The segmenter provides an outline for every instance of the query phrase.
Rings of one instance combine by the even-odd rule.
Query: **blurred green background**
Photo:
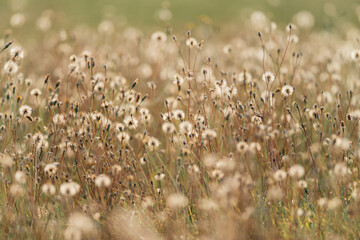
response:
[[[125,22],[130,25],[141,27],[145,27],[152,26],[159,21],[156,13],[162,8],[170,10],[164,13],[162,13],[164,18],[169,17],[168,12],[172,13],[171,24],[178,27],[184,27],[189,23],[198,24],[200,16],[207,16],[208,20],[219,25],[231,21],[237,20],[243,16],[245,11],[252,10],[259,10],[263,11],[273,20],[278,22],[289,23],[293,15],[302,10],[307,10],[313,13],[315,17],[316,27],[331,26],[336,19],[348,20],[358,25],[357,11],[360,11],[357,6],[360,2],[353,0],[253,0],[169,0],[165,2],[162,0],[0,0],[0,14],[1,28],[9,27],[9,17],[13,14],[19,12],[24,13],[28,22],[34,21],[44,10],[51,9],[54,13],[62,15],[64,23],[69,24],[83,24],[97,25],[102,19],[111,17],[120,22]]]

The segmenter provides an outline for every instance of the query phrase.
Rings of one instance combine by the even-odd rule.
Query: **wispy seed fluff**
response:
[[[19,184],[23,184],[26,183],[26,174],[22,171],[17,171],[15,174],[14,179],[15,177],[15,181]]]
[[[291,96],[293,94],[294,90],[294,88],[292,86],[286,85],[284,86],[283,86],[281,90],[281,94],[286,97]]]
[[[129,142],[130,138],[130,136],[125,132],[121,132],[117,135],[117,139],[120,141],[118,142],[125,143]]]
[[[135,118],[131,116],[129,116],[124,119],[124,124],[130,129],[135,129],[138,125],[138,120]]]
[[[304,180],[300,180],[299,182],[298,180],[297,187],[300,189],[304,189],[308,187],[308,185],[306,181]]]
[[[11,75],[17,73],[19,68],[17,64],[16,63],[12,61],[9,61],[5,63],[4,66],[4,70],[7,74]]]
[[[249,145],[245,142],[242,141],[238,143],[236,147],[237,147],[237,151],[241,153],[246,153],[249,149]]]
[[[162,129],[165,134],[171,134],[175,133],[176,129],[175,125],[171,123],[167,122],[165,122],[164,124],[163,122]]]
[[[329,210],[335,210],[341,207],[342,203],[342,200],[340,198],[336,197],[334,198],[333,198],[327,201],[327,206]]]
[[[351,52],[351,59],[354,61],[359,61],[360,59],[360,50],[358,49],[354,50]]]
[[[156,31],[158,32],[154,32],[151,37],[151,38],[153,41],[164,42],[167,40],[167,37],[165,33],[160,31]]]
[[[13,166],[14,162],[11,156],[10,156],[6,154],[2,155],[0,157],[0,164],[4,166],[9,167]]]
[[[18,47],[14,47],[10,50],[10,54],[14,59],[15,60],[19,60],[24,58],[24,52],[22,48]]]
[[[286,179],[287,175],[287,174],[284,170],[280,169],[281,170],[277,170],[274,174],[273,176],[276,181],[281,182],[279,181],[284,181]]]
[[[218,205],[214,200],[206,198],[202,198],[204,199],[200,199],[199,204],[199,206],[202,210],[207,211],[213,211],[217,209],[218,209]]]
[[[19,108],[19,113],[20,115],[25,117],[27,116],[31,116],[32,112],[32,108],[31,107],[27,105],[24,105]]]
[[[161,173],[158,174],[154,176],[156,177],[154,177],[156,181],[157,180],[160,181],[164,179],[165,178],[165,174]]]
[[[184,194],[180,193],[175,193],[168,196],[168,197],[166,202],[168,207],[173,210],[186,207],[188,204],[188,200],[186,196]]]
[[[343,162],[341,162],[336,164],[333,171],[335,176],[339,178],[340,179],[346,176],[350,176],[351,174],[351,170],[347,167],[346,166]]]
[[[187,46],[191,48],[198,45],[198,43],[196,39],[192,37],[191,37],[187,39],[186,44]]]
[[[49,163],[51,164],[47,164],[44,168],[44,171],[46,175],[52,176],[52,175],[56,174],[57,168],[58,163]]]
[[[72,182],[67,182],[69,183],[65,183],[61,184],[60,189],[60,191],[61,195],[66,196],[75,196],[80,190],[80,185],[78,183]]]
[[[202,138],[205,139],[209,140],[213,139],[217,137],[217,134],[215,130],[210,129],[206,129],[202,134]]]
[[[247,83],[251,81],[252,79],[252,75],[249,73],[245,71],[241,72],[238,76],[238,79],[237,80],[241,83]]]
[[[66,228],[64,232],[64,239],[67,240],[81,240],[82,238],[81,231],[73,227],[70,227],[70,226]]]
[[[56,189],[54,185],[53,184],[49,182],[50,183],[47,183],[43,184],[42,188],[42,192],[48,195],[54,195],[56,193]]]
[[[86,240],[89,236],[96,237],[93,235],[96,235],[97,228],[93,220],[89,217],[84,214],[80,213],[74,213],[72,214],[71,214],[68,220],[68,229],[70,229],[71,229],[72,234],[76,233],[74,235],[78,236],[80,231],[80,236],[87,236]],[[66,236],[70,231],[71,230],[67,230],[69,231],[69,232],[65,231],[65,235],[64,237],[69,237],[67,236]],[[67,238],[70,239],[72,238]]]
[[[262,80],[267,83],[273,82],[275,79],[275,77],[273,73],[271,72],[265,72],[262,76]]]
[[[298,179],[303,177],[305,173],[305,172],[304,168],[300,165],[296,164],[297,165],[294,165],[290,168],[288,172],[290,176],[294,178],[298,178]]]
[[[327,206],[328,200],[327,198],[321,198],[317,200],[317,205],[321,208],[325,208]]]
[[[191,132],[192,128],[192,124],[190,122],[186,121],[182,122],[179,125],[179,129],[181,133],[187,133]]]
[[[18,184],[14,183],[16,184],[12,184],[10,187],[10,195],[15,198],[21,197],[24,193],[24,190],[22,186]]]
[[[115,166],[114,164],[111,168],[111,174],[114,175],[119,175],[122,170],[122,167],[120,165],[116,164]]]
[[[150,151],[153,151],[157,149],[160,145],[160,141],[157,139],[153,137],[150,137],[147,142],[147,146],[148,146]]]
[[[174,119],[183,120],[185,119],[185,115],[183,111],[181,110],[174,110],[173,112],[173,116],[176,118]]]
[[[282,200],[283,196],[284,198],[284,193],[282,189],[278,186],[271,186],[268,190],[267,194],[267,198],[270,200],[278,201]]]
[[[37,88],[36,88],[32,90],[31,90],[30,94],[33,96],[37,97],[41,95],[41,90]]]
[[[354,188],[351,194],[351,197],[357,202],[359,202],[360,200],[360,190],[359,188],[355,188],[355,190]]]
[[[55,114],[53,118],[53,120],[54,124],[58,125],[65,124],[65,116],[62,114]]]
[[[105,175],[100,175],[96,177],[95,181],[95,185],[99,188],[109,187],[111,185],[111,181],[110,177],[109,177]]]

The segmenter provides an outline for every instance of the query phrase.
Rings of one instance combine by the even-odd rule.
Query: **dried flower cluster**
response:
[[[53,25],[56,16],[46,10],[38,19],[35,26],[43,33],[41,41],[28,41],[24,38],[13,39],[11,34],[0,40],[1,78],[0,138],[1,142],[0,227],[2,235],[16,239],[288,239],[358,239],[360,235],[359,139],[360,101],[360,61],[359,30],[349,27],[332,34],[313,30],[314,18],[308,11],[294,15],[294,25],[278,25],[261,12],[254,12],[243,27],[229,25],[220,30],[204,24],[182,35],[168,31],[144,32],[132,27],[119,26],[112,20],[101,21],[97,29],[78,27],[59,29]],[[25,21],[23,14],[15,14],[10,20],[12,27],[21,28]],[[161,19],[171,18],[171,12],[162,8]]]

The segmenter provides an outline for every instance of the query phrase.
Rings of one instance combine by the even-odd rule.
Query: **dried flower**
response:
[[[237,145],[237,151],[241,153],[246,153],[249,149],[249,145],[245,142],[239,142]]]
[[[192,125],[191,123],[187,121],[184,121],[179,124],[179,128],[181,133],[188,133],[192,131]]]
[[[12,158],[9,155],[5,154],[3,155],[1,155],[0,158],[0,164],[4,166],[9,167],[13,166],[14,162]]]
[[[155,179],[159,181],[163,180],[165,178],[165,174],[161,173],[157,173],[159,174],[155,175]]]
[[[353,50],[351,53],[351,59],[354,61],[359,61],[360,59],[360,51],[358,48],[357,50]]]
[[[150,151],[153,151],[157,149],[160,145],[160,144],[159,140],[153,137],[150,137],[147,142],[147,146],[148,146]]]
[[[133,129],[137,128],[138,124],[138,120],[135,118],[131,116],[129,116],[124,119],[124,123],[129,129]]]
[[[202,138],[205,139],[209,140],[213,139],[217,137],[217,134],[215,130],[210,129],[206,129],[202,134]]]
[[[298,179],[303,177],[305,173],[305,172],[304,168],[300,165],[294,164],[296,165],[294,165],[290,168],[288,173],[289,173],[290,176],[294,178],[298,178]]]
[[[341,207],[342,203],[342,200],[339,198],[333,198],[327,201],[327,206],[329,210],[335,210],[340,207]]]
[[[284,181],[286,179],[287,175],[287,173],[283,170],[279,169],[281,170],[277,170],[274,174],[274,179],[279,182],[282,181]]]
[[[303,189],[307,188],[308,186],[307,182],[304,180],[300,180],[300,182],[299,180],[297,184],[298,188]]]
[[[198,43],[196,39],[192,37],[188,38],[186,41],[186,45],[191,48],[198,45]]]
[[[168,134],[172,134],[175,133],[176,129],[176,126],[175,128],[174,124],[167,122],[165,122],[164,124],[163,122],[162,129],[164,132],[164,133]]]
[[[170,209],[175,210],[177,209],[186,207],[188,204],[188,200],[186,196],[184,194],[180,193],[173,193],[175,194],[171,194],[167,199],[167,205]]]
[[[61,184],[60,189],[60,191],[61,195],[66,196],[75,196],[80,190],[80,185],[74,182],[67,182],[69,183],[65,183]]]
[[[24,172],[22,171],[18,171],[16,172],[14,177],[16,182],[21,185],[25,183],[26,183],[26,176]]]
[[[33,96],[37,97],[41,95],[41,90],[37,88],[33,88],[35,89],[31,90],[30,94]]]
[[[107,176],[103,174],[98,176],[97,176],[95,180],[95,185],[99,188],[109,187],[111,184],[111,179]]]
[[[53,118],[53,121],[55,125],[60,125],[65,124],[65,116],[62,114],[55,114]]]
[[[179,120],[183,120],[185,119],[185,115],[183,111],[181,110],[174,110],[173,113],[174,117]]]
[[[286,97],[290,96],[292,95],[294,90],[292,86],[286,85],[281,89],[281,91],[282,95]]]
[[[130,136],[125,132],[121,132],[117,135],[117,139],[122,143],[128,143],[130,139]]]
[[[273,186],[268,189],[267,196],[269,200],[280,201],[284,196],[284,194],[281,188],[277,186]]]
[[[29,116],[31,116],[32,110],[32,108],[31,107],[27,105],[24,105],[20,107],[19,110],[19,114],[24,117]]]
[[[24,191],[21,185],[17,184],[12,184],[10,187],[10,195],[15,198],[21,197],[24,193]]]
[[[48,195],[54,195],[56,193],[56,189],[54,185],[53,184],[49,182],[50,183],[47,183],[43,184],[42,188],[42,192]]]
[[[17,73],[19,68],[17,64],[13,61],[9,61],[5,63],[4,66],[4,71],[8,74],[13,74]]]
[[[156,31],[158,32],[154,32],[151,37],[152,40],[160,42],[165,42],[167,39],[167,37],[165,33],[160,31]]]
[[[18,47],[14,47],[10,50],[10,54],[14,60],[19,60],[24,58],[24,52],[22,48]]]
[[[275,79],[275,77],[273,73],[271,72],[265,72],[262,76],[262,80],[267,83],[273,82]]]
[[[44,170],[45,174],[51,176],[56,174],[57,168],[58,163],[50,163],[52,164],[47,164],[44,168]]]

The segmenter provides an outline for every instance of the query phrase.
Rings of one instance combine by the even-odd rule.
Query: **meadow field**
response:
[[[207,1],[203,0],[165,1],[116,0],[90,1],[0,0],[0,239],[36,239],[95,240],[99,239],[150,240],[177,239],[181,240],[296,239],[360,239],[360,149],[359,145],[360,97],[360,6],[354,1],[291,1],[279,0],[257,1]]]

